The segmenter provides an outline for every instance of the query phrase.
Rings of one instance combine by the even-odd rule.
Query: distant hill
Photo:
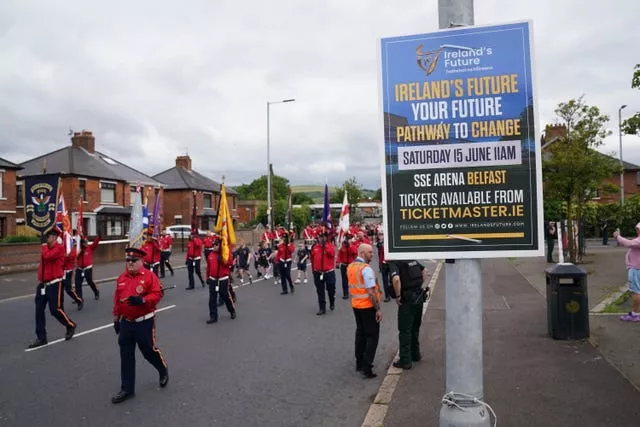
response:
[[[305,193],[314,200],[314,203],[322,203],[324,196],[324,185],[297,185],[295,186],[291,186],[292,193]],[[369,197],[373,198],[375,194],[376,190],[364,189],[362,191],[364,197]],[[336,187],[329,186],[329,193],[332,194],[336,191]]]

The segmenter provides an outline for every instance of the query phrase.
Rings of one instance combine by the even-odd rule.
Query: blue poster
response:
[[[381,110],[384,129],[383,203],[387,250],[390,259],[423,258],[473,258],[515,256],[541,256],[543,252],[540,149],[537,134],[535,94],[533,85],[530,22],[522,22],[488,27],[466,27],[425,34],[386,38],[380,40],[381,78]]]
[[[40,233],[44,233],[55,225],[58,189],[59,184],[60,174],[43,174],[25,177],[25,203],[26,225]]]

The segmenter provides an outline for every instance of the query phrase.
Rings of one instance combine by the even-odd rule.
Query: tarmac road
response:
[[[102,299],[98,301],[87,299],[81,312],[67,302],[67,311],[78,324],[76,335],[71,341],[51,342],[64,336],[64,328],[47,313],[48,346],[27,352],[25,348],[34,338],[34,305],[32,296],[0,302],[0,323],[4,326],[0,335],[0,426],[106,426],[125,425],[148,426],[166,425],[223,426],[360,426],[397,349],[395,307],[391,303],[383,304],[383,321],[375,368],[379,375],[375,380],[365,380],[354,370],[353,337],[355,326],[349,300],[342,300],[339,277],[335,311],[318,317],[315,289],[312,283],[300,284],[294,294],[279,296],[280,286],[264,279],[238,288],[238,318],[232,321],[223,307],[217,324],[206,325],[208,290],[197,285],[194,291],[185,292],[186,270],[178,270],[175,277],[163,281],[165,286],[175,284],[178,288],[167,291],[158,308],[167,308],[156,315],[157,343],[169,364],[170,382],[166,389],[159,389],[157,373],[137,352],[136,398],[119,405],[110,404],[110,397],[119,390],[119,353],[116,336],[111,326],[113,282],[101,284]]]

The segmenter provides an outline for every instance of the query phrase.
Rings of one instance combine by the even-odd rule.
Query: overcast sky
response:
[[[271,106],[271,155],[275,173],[297,184],[340,184],[352,175],[368,189],[380,187],[377,38],[437,31],[437,0],[325,0],[320,2],[200,0],[113,0],[106,2],[79,0],[1,0],[0,9],[0,156],[14,162],[21,162],[69,144],[68,129],[94,131],[97,149],[150,175],[174,166],[176,156],[189,152],[196,170],[220,182],[223,174],[230,185],[248,183],[266,172],[266,102],[295,97],[296,102]],[[554,108],[558,103],[584,94],[586,102],[598,106],[611,117],[610,128],[614,131],[602,151],[618,155],[618,106],[628,104],[622,118],[640,109],[640,91],[630,87],[634,63],[640,63],[640,0],[576,0],[475,0],[475,20],[478,25],[533,19],[540,126],[555,121]],[[624,136],[624,160],[640,165],[640,138]]]

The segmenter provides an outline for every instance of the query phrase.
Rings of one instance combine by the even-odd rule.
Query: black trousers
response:
[[[161,278],[165,276],[165,265],[168,269],[173,277],[174,272],[172,267],[169,261],[171,255],[171,251],[162,251],[161,253],[160,270],[160,276]]]
[[[220,281],[210,278],[206,281],[209,286],[209,313],[210,319],[218,319],[218,296],[225,305],[229,313],[235,313],[235,308],[234,303],[230,295],[230,284],[228,279],[220,280]]]
[[[144,268],[151,271],[157,276],[159,273],[159,268],[161,263],[150,264],[144,263]]]
[[[48,303],[51,315],[59,321],[65,327],[72,327],[76,325],[65,312],[63,304],[63,286],[61,282],[50,284],[51,285],[38,284],[35,297],[35,309],[36,331],[37,338],[43,340],[47,340],[45,310]]]
[[[335,272],[331,271],[323,273],[317,271],[313,271],[313,276],[318,298],[318,302],[320,310],[326,310],[325,288],[328,295],[330,304],[334,304],[335,300]]]
[[[118,338],[118,343],[120,348],[121,370],[121,390],[128,392],[135,392],[135,352],[136,344],[146,360],[150,362],[158,371],[161,375],[167,372],[167,365],[160,350],[155,343],[155,318],[151,318],[137,323],[128,321],[124,319],[120,321],[120,332]]]
[[[417,299],[420,294],[413,294],[406,302],[404,297],[402,304],[398,309],[398,326],[399,348],[399,364],[410,364],[414,360],[419,360],[421,356],[419,341],[419,336],[422,319],[423,299]]]
[[[202,284],[204,281],[201,274],[201,260],[199,259],[195,260],[189,259],[187,260],[188,282],[188,286],[193,289],[194,285],[194,272],[199,278]]]
[[[73,270],[65,271],[65,275],[63,281],[64,290],[66,294],[70,297],[77,303],[82,302],[82,300],[77,294],[73,288],[72,283]]]
[[[389,277],[389,267],[387,263],[381,263],[380,266],[380,271],[382,279],[385,298],[385,299],[390,297],[389,290],[390,292]]]
[[[92,275],[92,267],[85,269],[77,268],[75,274],[75,287],[76,293],[79,298],[83,300],[83,293],[82,286],[84,279],[85,279],[92,290],[97,297],[98,293],[98,290],[93,280]]]
[[[361,365],[366,369],[372,367],[379,339],[379,324],[376,320],[375,315],[376,312],[374,307],[364,309],[353,309],[356,322],[355,345],[355,356],[357,364]]]
[[[291,260],[286,262],[279,262],[279,265],[278,265],[280,273],[282,291],[287,293],[287,283],[289,284],[289,288],[294,292],[294,287],[291,276]]]
[[[340,264],[340,269],[342,285],[343,296],[347,296],[349,295],[349,291],[347,273],[347,265],[345,264]]]

